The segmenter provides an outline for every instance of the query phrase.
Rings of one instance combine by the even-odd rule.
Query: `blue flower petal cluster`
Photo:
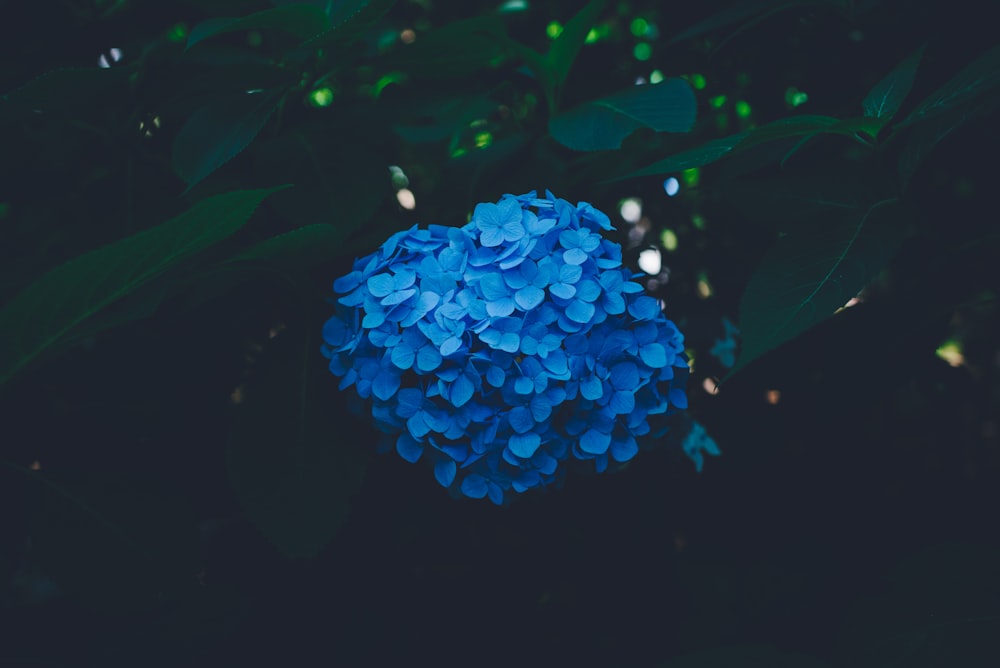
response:
[[[338,312],[325,323],[323,352],[342,389],[352,388],[365,403],[387,442],[407,461],[429,460],[438,483],[462,495],[502,503],[508,495],[553,483],[569,460],[591,461],[597,473],[637,455],[639,438],[650,432],[650,419],[688,406],[684,388],[689,368],[683,352],[683,336],[622,263],[622,248],[601,234],[613,228],[607,216],[584,201],[575,206],[546,192],[544,199],[532,192],[521,196],[506,195],[497,203],[479,203],[466,226],[414,228],[393,235],[374,253],[355,262],[352,271],[334,282]]]

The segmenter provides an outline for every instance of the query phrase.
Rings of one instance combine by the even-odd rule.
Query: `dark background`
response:
[[[0,471],[0,661],[5,666],[397,665],[806,666],[998,666],[1000,455],[1000,360],[994,194],[998,175],[996,113],[975,117],[938,146],[907,188],[915,232],[856,305],[749,365],[712,395],[702,383],[727,371],[708,351],[724,333],[722,317],[737,321],[742,291],[785,218],[733,186],[725,164],[701,170],[699,185],[668,199],[659,176],[604,182],[676,151],[680,140],[640,133],[612,156],[574,153],[546,137],[543,97],[517,63],[435,76],[414,73],[373,101],[359,91],[400,66],[376,36],[414,26],[436,27],[493,11],[494,3],[398,2],[363,39],[341,53],[334,107],[314,110],[302,100],[312,84],[289,96],[279,129],[273,118],[250,149],[189,190],[171,167],[171,141],[214,84],[210,65],[186,62],[165,36],[174,25],[252,13],[268,3],[190,1],[169,3],[92,1],[59,3],[0,2],[0,91],[7,93],[55,67],[90,67],[113,45],[124,50],[123,66],[143,52],[141,85],[88,97],[68,88],[56,119],[0,119],[0,300],[6,301],[52,266],[168,218],[214,192],[295,182],[297,187],[268,201],[240,234],[207,253],[211,261],[307,223],[329,223],[340,236],[282,259],[310,304],[302,317],[284,284],[264,271],[227,276],[200,265],[167,287],[151,312],[57,350],[1,388],[0,455],[16,467]],[[260,533],[227,484],[227,446],[234,417],[233,391],[258,375],[275,325],[320,326],[331,281],[393,231],[417,222],[459,224],[477,202],[546,186],[565,199],[591,201],[627,230],[616,210],[622,197],[641,197],[654,245],[661,227],[677,231],[678,251],[663,254],[670,280],[657,288],[694,355],[689,409],[724,451],[698,474],[674,445],[642,453],[624,471],[607,475],[573,474],[562,488],[526,495],[506,507],[449,498],[424,467],[374,454],[338,534],[314,559],[290,559]],[[562,108],[615,91],[658,68],[668,76],[703,73],[698,125],[685,147],[741,129],[732,101],[748,100],[756,124],[802,112],[851,117],[869,88],[924,43],[927,47],[908,105],[925,97],[997,41],[987,3],[871,1],[840,14],[823,3],[761,3],[747,18],[674,45],[667,40],[723,8],[722,3],[610,3],[608,37],[584,47],[566,82]],[[493,141],[481,163],[460,163],[450,150],[474,141],[469,132],[432,144],[411,143],[391,130],[408,95],[472,95],[481,85],[499,86],[508,110],[527,105],[518,123],[490,115]],[[850,146],[824,142],[766,178],[820,172],[849,188],[883,174],[894,147],[854,164]],[[376,437],[368,424],[351,415],[319,358],[318,401],[335,436],[369,454]],[[508,27],[513,38],[543,50],[549,20],[567,21],[577,3],[530,4]],[[628,19],[642,15],[659,28],[650,61],[635,60]],[[402,165],[418,203],[412,213],[397,206],[385,166]],[[281,137],[299,127],[321,158],[282,157]],[[947,340],[958,342],[963,359],[953,367],[934,352]],[[722,131],[708,99],[727,94],[728,130]],[[794,113],[783,98],[789,85],[808,92],[809,102]],[[161,110],[163,127],[146,139],[133,130]],[[31,467],[72,491],[72,498],[24,473]],[[246,50],[247,35],[238,31],[222,42]],[[713,294],[701,298],[695,286],[707,275]],[[262,54],[278,41],[265,30]],[[625,250],[632,264],[642,245]],[[520,142],[505,155],[504,139]]]

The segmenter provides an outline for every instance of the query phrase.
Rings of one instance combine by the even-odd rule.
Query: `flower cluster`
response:
[[[684,389],[688,371],[681,333],[622,265],[621,246],[603,237],[600,231],[613,229],[607,216],[585,202],[575,206],[548,193],[541,199],[533,192],[477,205],[470,222],[461,228],[433,225],[396,233],[371,255],[355,262],[353,271],[334,282],[339,306],[323,328],[323,352],[342,389],[353,388],[400,456],[408,461],[429,460],[439,484],[470,498],[488,497],[499,505],[512,490],[517,493],[554,482],[566,460],[592,460],[597,471],[631,459],[639,450],[637,438],[650,432],[650,417],[688,406]]]

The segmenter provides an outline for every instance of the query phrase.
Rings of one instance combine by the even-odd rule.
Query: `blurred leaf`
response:
[[[89,472],[85,475],[43,474],[16,468],[33,481],[33,500],[29,527],[33,557],[60,587],[89,605],[103,609],[138,608],[152,606],[195,584],[200,564],[200,542],[195,515],[187,500],[178,489],[155,479],[126,477],[100,472]]]
[[[76,68],[58,69],[42,75],[0,97],[0,124],[11,122],[27,116],[50,114],[88,109],[102,109],[115,103],[116,97],[110,94],[117,87],[122,87],[133,72],[133,68],[125,66],[110,68]]]
[[[990,95],[974,104],[955,108],[939,115],[913,128],[907,141],[904,145],[899,157],[898,170],[903,190],[907,187],[912,177],[926,158],[939,143],[970,121],[994,114],[1000,109],[1000,95]]]
[[[622,141],[634,131],[643,127],[655,130],[679,133],[688,131],[693,127],[696,114],[696,102],[693,91],[687,82],[679,78],[672,78],[657,84],[633,86],[610,96],[590,101],[553,117],[549,123],[549,131],[556,140],[569,148],[585,151],[615,149],[620,148]]]
[[[4,332],[4,344],[0,351],[0,384],[5,383],[16,373],[82,323],[107,307],[168,271],[176,264],[222,240],[243,226],[262,200],[279,188],[235,191],[203,200],[184,213],[162,224],[73,259],[43,275],[0,309],[0,331]]]
[[[312,224],[270,238],[256,244],[236,256],[235,261],[254,260],[262,260],[275,263],[293,265],[299,270],[311,267],[336,257],[340,252],[346,234],[343,228],[327,224]]]
[[[475,95],[464,94],[445,97],[437,97],[423,104],[410,102],[405,99],[398,103],[405,107],[407,116],[393,125],[393,130],[401,137],[411,143],[418,143],[442,141],[468,129],[469,123],[477,119],[485,118],[497,110],[498,103],[484,95]]]
[[[356,40],[371,28],[396,4],[396,0],[330,0],[327,5],[331,28],[305,42],[302,46],[306,51],[333,45],[345,46]]]
[[[735,645],[708,649],[671,659],[662,664],[663,668],[824,668],[827,664],[813,657],[799,653],[785,652],[768,645]]]
[[[257,12],[241,18],[212,18],[194,26],[189,34],[186,46],[187,49],[204,40],[217,35],[244,30],[269,29],[284,31],[304,41],[329,29],[330,25],[327,14],[318,7],[307,4],[288,4]]]
[[[255,364],[244,403],[236,408],[227,457],[230,482],[245,512],[265,536],[286,555],[293,558],[315,556],[329,543],[347,517],[352,497],[360,488],[367,459],[365,450],[349,440],[350,431],[336,418],[336,398],[322,394],[322,388],[332,388],[335,384],[320,353],[320,323],[296,322],[273,338]]]
[[[921,102],[900,125],[904,126],[932,118],[962,104],[968,103],[1000,82],[1000,44],[990,49],[963,69],[944,85]]]
[[[554,101],[558,96],[574,61],[584,45],[587,35],[597,22],[598,18],[608,4],[608,0],[592,0],[569,20],[544,56],[543,65],[545,69],[543,79],[546,86],[547,96]]]
[[[194,113],[177,134],[173,142],[172,161],[174,170],[188,185],[188,190],[244,150],[254,139],[267,122],[282,100],[285,90],[280,89],[219,99]]]
[[[848,216],[839,224],[802,226],[778,240],[751,277],[741,301],[739,325],[742,337],[742,348],[736,364],[726,377],[730,377],[755,359],[789,341],[830,316],[858,293],[889,261],[903,241],[907,229],[898,200],[891,198],[876,202],[862,212]]]
[[[670,157],[614,179],[619,180],[651,175],[661,175],[710,164],[730,154],[736,154],[761,145],[796,137],[807,137],[819,134],[837,134],[851,137],[856,139],[874,135],[879,125],[878,120],[863,118],[840,120],[832,117],[816,115],[803,115],[778,120],[750,131],[713,140],[695,148],[680,152]],[[787,158],[789,154],[784,150],[780,153]],[[793,150],[801,146],[801,141]]]
[[[470,75],[496,64],[507,55],[510,41],[503,22],[498,15],[490,14],[453,22],[421,34],[413,44],[398,46],[387,58],[389,66],[413,74],[426,77],[453,77]]]
[[[842,120],[828,116],[816,115],[800,115],[777,120],[752,130],[736,149],[743,150],[760,144],[790,137],[807,136],[819,134],[837,134],[854,137],[863,132],[874,138],[880,125],[878,121],[870,118],[857,118]]]
[[[879,119],[886,123],[893,117],[912,88],[918,66],[925,47],[922,47],[901,63],[891,72],[876,84],[864,99],[862,104],[865,116]]]
[[[692,149],[679,152],[667,158],[640,169],[615,178],[614,181],[645,176],[670,174],[712,163],[727,155],[747,137],[747,132],[712,140]]]
[[[670,39],[670,44],[703,36],[722,28],[736,24],[747,19],[735,32],[723,40],[717,48],[731,40],[732,38],[772,15],[801,6],[822,5],[845,6],[845,0],[748,0],[730,6],[697,23]]]

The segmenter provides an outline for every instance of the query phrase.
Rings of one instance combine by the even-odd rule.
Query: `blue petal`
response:
[[[609,405],[612,412],[618,415],[630,414],[635,408],[635,397],[634,392],[630,391],[619,390],[613,393]]]
[[[564,252],[562,257],[565,262],[570,265],[581,265],[589,258],[586,252],[579,248],[572,248]]]
[[[435,479],[444,487],[449,487],[454,480],[457,472],[457,466],[455,462],[450,460],[443,460],[435,464],[434,471]]]
[[[535,423],[534,419],[530,410],[523,406],[517,406],[510,411],[509,416],[511,427],[517,434],[523,434],[529,431],[534,427]]]
[[[497,347],[501,350],[510,353],[515,353],[519,350],[520,344],[520,336],[516,333],[511,332],[502,335]]]
[[[565,312],[567,318],[574,322],[584,324],[589,322],[593,317],[596,310],[594,305],[583,301],[575,300],[570,303]]]
[[[503,490],[495,483],[491,481],[488,481],[488,488],[487,493],[490,500],[492,502],[496,505],[502,505],[503,501]]]
[[[603,386],[601,380],[593,375],[591,375],[580,381],[580,393],[585,399],[592,400],[598,400],[603,394]]]
[[[411,463],[417,462],[420,458],[423,452],[423,446],[414,439],[408,434],[404,433],[397,438],[396,447],[397,453],[405,460]]]
[[[446,356],[450,355],[456,352],[461,348],[462,342],[461,337],[453,336],[442,342],[439,351],[441,355]]]
[[[427,435],[431,430],[426,420],[426,415],[424,411],[420,411],[407,419],[406,424],[409,433],[416,439],[420,439]]]
[[[355,270],[335,280],[333,284],[333,290],[338,293],[345,294],[357,288],[362,283],[363,274],[359,271]]]
[[[665,349],[663,345],[658,343],[651,343],[641,347],[639,351],[640,357],[645,364],[652,368],[661,368],[667,366],[668,362]]]
[[[414,388],[406,388],[399,391],[397,398],[397,404],[396,412],[400,417],[407,418],[412,416],[422,409],[424,400],[424,396],[421,390]]]
[[[386,401],[390,399],[399,389],[400,385],[400,376],[387,370],[381,370],[375,377],[372,382],[372,393],[381,400]]]
[[[484,298],[488,301],[495,301],[506,297],[510,295],[510,291],[502,275],[498,273],[490,273],[483,276],[479,282],[479,286],[482,292]]]
[[[583,272],[581,266],[568,264],[560,267],[559,272],[559,278],[560,282],[573,284],[580,280]]]
[[[487,302],[486,306],[486,310],[489,315],[493,317],[504,317],[509,316],[516,310],[516,302],[512,297],[506,296],[497,300]]]
[[[514,389],[517,394],[524,395],[533,394],[535,385],[532,378],[521,376],[516,379]]]
[[[403,370],[410,369],[413,365],[416,358],[416,352],[406,341],[402,341],[390,352],[390,359],[394,365]]]
[[[461,492],[469,498],[478,499],[484,498],[488,492],[488,487],[486,479],[482,476],[477,474],[470,474],[462,481],[461,488]]]
[[[625,440],[616,440],[612,442],[610,449],[611,457],[618,462],[625,462],[630,460],[637,454],[639,449],[635,439],[630,436]]]
[[[419,349],[416,358],[416,366],[419,371],[428,372],[432,371],[440,366],[442,362],[442,358],[440,352],[434,347],[430,345],[425,345]]]
[[[577,298],[587,302],[593,302],[600,296],[601,292],[600,286],[596,281],[590,280],[585,280],[580,282],[576,285],[577,289]]]
[[[589,429],[581,436],[579,446],[581,450],[590,454],[599,455],[604,454],[607,450],[611,441],[611,435],[593,429]]]
[[[688,406],[688,402],[687,397],[683,389],[678,388],[670,390],[668,394],[668,399],[669,403],[680,409],[686,409]]]
[[[640,378],[637,366],[631,362],[623,362],[613,366],[610,371],[610,375],[609,379],[612,386],[618,390],[625,390],[634,391],[639,387]]]
[[[565,299],[570,299],[574,297],[576,293],[576,287],[573,285],[565,283],[555,283],[549,287],[549,291],[555,296]]]
[[[661,311],[657,300],[649,296],[639,296],[628,308],[628,312],[637,319],[642,320],[649,320],[655,318]]]
[[[518,290],[515,294],[515,300],[518,307],[525,311],[529,311],[541,304],[544,299],[545,294],[543,290],[532,285],[529,285]]]
[[[503,233],[500,229],[492,228],[494,229],[483,230],[480,236],[480,243],[485,247],[495,247],[500,245],[503,240]]]
[[[472,398],[475,388],[473,382],[463,373],[454,381],[451,387],[450,399],[452,404],[456,407],[460,407],[467,403]]]
[[[492,366],[487,371],[486,379],[489,384],[497,388],[502,387],[505,379],[505,372],[500,367]]]
[[[385,297],[394,291],[395,287],[393,278],[390,274],[384,273],[369,278],[366,284],[369,292],[375,297]]]
[[[536,433],[531,432],[526,434],[516,434],[511,436],[508,442],[508,447],[513,454],[522,458],[531,458],[540,445],[541,441],[540,436]]]

